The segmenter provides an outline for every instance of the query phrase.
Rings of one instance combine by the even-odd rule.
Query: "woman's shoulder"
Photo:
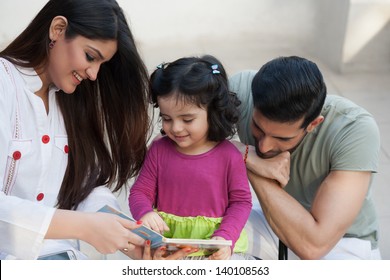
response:
[[[12,69],[16,67],[10,62],[4,58],[0,57],[0,79],[3,80],[9,80],[10,78]]]
[[[15,64],[8,60],[4,58],[0,58],[0,78],[3,84],[8,88],[8,87],[12,89],[26,87],[29,91],[34,92],[38,91],[42,86],[42,82],[39,76],[33,68],[28,68]]]
[[[14,88],[13,82],[14,78],[14,71],[15,67],[12,63],[7,60],[3,58],[0,58],[0,94],[3,95],[7,94],[8,95]]]
[[[5,58],[1,57],[0,58],[0,74],[2,77],[6,77],[9,79],[14,76],[17,75],[21,75],[22,70],[23,68],[16,65],[10,61]]]

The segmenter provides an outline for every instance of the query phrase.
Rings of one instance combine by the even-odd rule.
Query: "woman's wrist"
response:
[[[85,225],[86,221],[85,216],[89,214],[85,213],[67,210],[57,209],[54,214],[51,221],[49,228],[46,234],[45,238],[50,239],[82,239],[84,233]]]

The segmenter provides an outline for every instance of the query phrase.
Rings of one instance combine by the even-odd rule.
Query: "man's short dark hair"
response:
[[[252,82],[252,90],[254,106],[262,115],[271,120],[284,123],[297,121],[304,117],[302,128],[306,128],[321,112],[326,96],[326,86],[321,73],[316,64],[306,59],[295,56],[289,57],[281,57],[271,60],[262,67],[255,76]]]

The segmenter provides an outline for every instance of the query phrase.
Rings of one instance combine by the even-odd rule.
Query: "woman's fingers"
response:
[[[143,246],[145,241],[145,240],[136,234],[130,231],[129,231],[127,239],[128,241],[129,246],[131,246],[131,248],[134,248],[134,246]]]
[[[146,260],[152,260],[151,248],[151,244],[150,240],[146,240],[145,243],[143,253],[143,259]]]

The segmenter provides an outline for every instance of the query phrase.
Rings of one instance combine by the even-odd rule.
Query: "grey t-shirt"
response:
[[[380,144],[380,139],[378,127],[371,114],[347,99],[337,96],[328,95],[321,113],[324,117],[324,121],[312,132],[307,135],[291,156],[290,181],[284,189],[301,203],[309,211],[315,195],[320,185],[327,175],[333,170],[368,171],[377,172]],[[250,123],[252,118],[253,106],[251,84],[256,71],[245,71],[232,76],[229,81],[230,90],[236,93],[242,102],[240,106],[241,116],[238,127],[238,132],[241,142],[253,145],[255,144],[250,128]],[[370,187],[360,212],[352,225],[347,231],[344,237],[355,237],[371,241],[372,248],[378,248],[378,222],[371,194],[372,179]]]

